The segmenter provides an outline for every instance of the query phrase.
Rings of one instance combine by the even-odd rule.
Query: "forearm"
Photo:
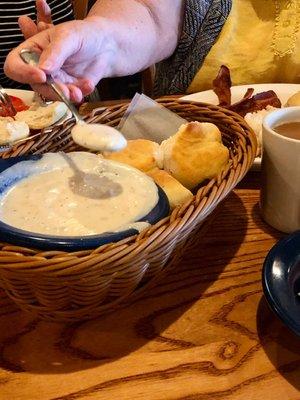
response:
[[[181,29],[184,0],[98,0],[89,13],[87,20],[93,20],[94,24],[98,25],[100,30],[105,29],[107,36],[107,40],[111,41],[112,54],[110,76],[119,76],[132,74],[166,58],[170,56],[176,48]]]

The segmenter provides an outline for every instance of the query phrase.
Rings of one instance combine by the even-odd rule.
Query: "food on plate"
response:
[[[229,161],[229,149],[223,145],[220,131],[216,125],[209,123],[190,122],[181,126],[176,134],[163,142],[161,145],[161,149],[163,169],[175,178],[188,189],[192,189],[205,180],[213,178],[219,174]]]
[[[264,109],[269,106],[276,108],[281,108],[281,102],[275,92],[271,90],[253,95],[254,89],[252,88],[248,88],[243,98],[239,101],[231,105],[231,86],[232,84],[229,67],[222,65],[220,68],[217,78],[213,82],[213,90],[217,96],[219,100],[219,105],[237,113],[244,117],[246,114],[259,111]]]
[[[3,103],[0,103],[0,145],[11,144],[30,135],[30,129],[35,130],[39,130],[50,126],[62,118],[67,113],[67,108],[65,104],[61,102],[56,102],[46,106],[42,107],[37,103],[33,103],[30,107],[24,103],[23,99],[9,95],[16,112],[15,114],[10,108],[5,106]]]
[[[28,109],[29,107],[23,100],[18,97],[10,95],[9,96],[14,108],[16,111],[17,112],[23,111]]]
[[[48,127],[52,125],[61,119],[65,115],[67,111],[67,107],[64,103],[60,102],[55,102],[43,107],[34,105],[27,110],[19,112],[14,116],[17,121],[22,121],[26,122],[30,129],[37,130],[43,129]]]
[[[25,122],[21,121],[16,121],[11,117],[0,117],[0,145],[2,145],[15,142],[17,140],[23,139],[29,136],[30,132],[28,125]]]
[[[213,89],[216,94],[218,97],[219,101],[219,105],[223,107],[226,107],[231,105],[231,85],[232,85],[229,67],[222,65],[219,71],[217,76],[213,82]]]
[[[286,105],[287,107],[300,106],[300,91],[296,93],[290,97],[287,101]]]
[[[267,108],[263,110],[258,111],[249,113],[246,114],[244,118],[247,123],[253,130],[256,134],[258,141],[258,148],[257,152],[258,156],[261,152],[262,140],[262,128],[263,120],[267,114],[268,115],[271,111],[272,113],[276,108],[269,106],[267,106]]]
[[[270,90],[265,92],[259,93],[248,98],[245,98],[238,102],[228,107],[230,110],[235,112],[239,114],[243,117],[247,114],[263,110],[269,107],[277,108],[281,108],[281,103],[279,99],[274,91]]]
[[[167,196],[170,204],[171,209],[173,209],[180,205],[182,205],[193,197],[193,194],[178,181],[167,172],[158,168],[155,168],[150,171],[146,172],[156,183],[158,185],[163,189]]]
[[[253,129],[257,136],[258,142],[257,156],[261,155],[262,135],[262,124],[264,116],[277,108],[281,108],[282,104],[276,93],[272,90],[263,92],[253,95],[255,89],[251,88],[248,88],[243,98],[238,102],[231,104],[231,85],[232,85],[229,67],[222,65],[216,78],[213,82],[213,90],[217,96],[219,101],[219,105],[232,111],[235,112],[244,117],[249,126]],[[300,93],[299,95],[299,105],[300,103]]]
[[[0,180],[11,182],[11,178],[19,176],[19,180],[7,189],[0,197],[0,220],[11,226],[28,231],[43,234],[58,236],[86,236],[126,230],[130,228],[143,229],[149,225],[137,221],[146,216],[157,205],[159,198],[157,186],[152,179],[143,173],[129,166],[102,158],[94,154],[83,152],[76,152],[67,154],[61,153],[47,153],[39,161],[24,161],[9,168],[0,175]],[[97,177],[99,189],[96,197],[85,197],[70,184],[78,174],[77,185],[88,184]]]
[[[159,152],[159,144],[149,140],[143,139],[138,139],[134,140],[128,140],[126,148],[118,152],[113,153],[107,152],[103,154],[104,158],[124,163],[140,170],[141,171],[146,172],[151,170],[158,166],[157,163],[157,159]]]
[[[9,97],[16,112],[27,110],[29,108],[20,98],[13,96],[9,95]],[[3,117],[13,117],[15,114],[12,110],[3,103],[0,103],[0,116]]]

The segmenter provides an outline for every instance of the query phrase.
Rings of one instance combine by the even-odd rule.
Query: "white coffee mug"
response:
[[[288,138],[279,134],[274,131],[274,127],[285,123],[294,122],[300,122],[300,107],[291,107],[279,109],[267,115],[264,120],[263,125],[263,134],[262,139],[263,145],[262,168],[262,180],[260,204],[262,215],[265,221],[272,226],[280,231],[287,233],[300,229],[300,140]]]

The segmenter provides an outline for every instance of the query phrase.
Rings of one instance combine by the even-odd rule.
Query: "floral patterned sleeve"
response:
[[[156,75],[154,92],[156,97],[169,94],[176,94],[185,93],[202,64],[209,51],[217,39],[228,16],[231,10],[232,0],[185,0],[185,12],[182,33],[176,50],[170,58],[158,64],[156,70]]]

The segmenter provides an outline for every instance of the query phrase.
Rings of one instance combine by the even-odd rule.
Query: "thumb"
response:
[[[18,19],[18,23],[22,33],[23,33],[25,39],[27,39],[33,36],[38,32],[37,27],[35,23],[30,17],[26,16],[22,16]]]

